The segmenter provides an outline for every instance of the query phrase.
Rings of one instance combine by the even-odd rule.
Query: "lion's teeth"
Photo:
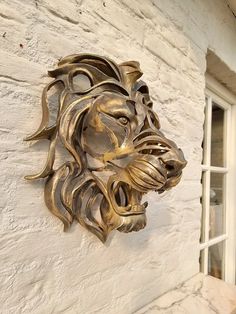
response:
[[[127,211],[131,210],[132,206],[130,203],[126,208]]]
[[[147,208],[148,204],[148,202],[146,201],[141,205],[145,208]]]

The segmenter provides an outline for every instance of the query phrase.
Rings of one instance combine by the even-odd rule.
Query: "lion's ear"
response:
[[[141,81],[136,82],[133,89],[134,89],[135,92],[138,92],[142,94],[143,98],[144,104],[150,108],[154,107],[153,106],[153,102],[151,100],[149,93],[149,89],[147,85],[144,81],[140,80]]]
[[[131,90],[136,81],[141,77],[143,73],[141,71],[139,62],[135,61],[128,61],[120,64],[119,63],[119,67],[123,75],[123,83],[128,90]]]

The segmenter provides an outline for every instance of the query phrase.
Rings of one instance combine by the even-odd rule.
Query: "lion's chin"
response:
[[[126,217],[120,217],[120,225],[117,229],[118,231],[126,233],[134,231],[138,231],[142,229],[146,226],[146,216],[145,214],[142,214],[138,215],[134,215]]]

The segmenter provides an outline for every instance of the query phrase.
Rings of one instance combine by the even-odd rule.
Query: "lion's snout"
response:
[[[171,149],[167,152],[163,154],[160,158],[163,164],[167,171],[167,178],[170,178],[177,175],[181,173],[182,169],[186,166],[187,163],[184,157],[182,150],[177,148],[172,148],[174,149]]]
[[[136,137],[134,142],[136,149],[141,156],[136,159],[129,165],[127,169],[133,181],[138,186],[151,190],[162,191],[170,188],[176,185],[179,181],[182,174],[182,170],[186,165],[187,163],[184,157],[182,150],[178,148],[174,142],[166,138],[160,130],[145,129]]]

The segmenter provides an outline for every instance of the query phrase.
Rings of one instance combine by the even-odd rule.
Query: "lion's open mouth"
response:
[[[132,186],[126,183],[121,181],[117,182],[118,181],[113,181],[110,187],[110,199],[113,206],[113,208],[118,215],[123,216],[127,216],[144,214],[145,213],[145,209],[148,205],[147,201],[142,204],[141,205],[141,200],[143,193],[134,189]]]
[[[156,191],[160,190],[165,184],[167,179],[167,170],[164,168],[160,159],[154,156],[148,155],[139,155],[115,176],[111,177],[108,183],[108,194],[113,208],[115,212],[121,216],[141,215],[145,213],[145,209],[148,205],[147,201],[141,204],[142,195],[146,193],[151,190]]]

